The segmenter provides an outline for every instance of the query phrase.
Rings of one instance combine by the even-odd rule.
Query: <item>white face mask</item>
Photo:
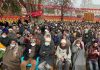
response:
[[[31,51],[33,50],[29,49],[29,53],[33,52]]]
[[[54,25],[57,26],[57,24]]]
[[[37,45],[35,43],[31,43],[32,47],[33,46]]]
[[[51,44],[49,42],[45,42],[45,46],[49,46]]]
[[[69,36],[68,32],[66,35]]]
[[[95,43],[94,45],[95,47],[98,46],[98,43]]]
[[[2,35],[3,38],[6,38],[6,35]]]
[[[80,44],[75,44],[79,47],[80,47]]]
[[[88,33],[89,30],[87,29],[85,29],[85,33]]]
[[[13,44],[10,44],[11,47],[15,47],[17,45]]]

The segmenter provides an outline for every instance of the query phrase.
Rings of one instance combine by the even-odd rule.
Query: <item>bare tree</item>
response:
[[[17,0],[9,0],[11,1],[7,0],[1,0],[0,3],[1,3],[0,6],[0,12],[4,14],[5,11],[6,14],[10,12],[14,15],[15,15],[19,14],[21,10],[20,5],[19,5]]]
[[[61,9],[61,21],[63,21],[64,15],[64,9],[70,7],[71,7],[71,0],[54,0],[54,4],[55,4],[61,7],[60,11]]]

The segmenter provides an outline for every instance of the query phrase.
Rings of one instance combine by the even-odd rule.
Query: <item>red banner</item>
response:
[[[43,13],[40,9],[40,11],[32,12],[31,15],[33,17],[35,17],[43,15]]]

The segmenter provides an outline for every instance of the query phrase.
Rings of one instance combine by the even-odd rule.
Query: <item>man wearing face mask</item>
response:
[[[10,38],[8,37],[7,33],[3,32],[0,38],[0,42],[5,46],[7,47],[8,46],[10,42]]]
[[[72,46],[72,51],[73,55],[72,56],[73,58],[72,59],[73,65],[72,70],[86,70],[86,59],[84,46],[83,42],[80,42],[82,41],[78,39],[76,40],[75,40]]]
[[[23,51],[24,60],[21,64],[21,70],[26,70],[26,67],[28,63],[32,64],[32,68],[31,66],[30,70],[35,70],[36,60],[35,54],[35,50],[36,46],[35,47],[36,44],[34,40],[28,43],[26,43],[24,53]]]
[[[8,70],[20,70],[20,58],[22,55],[22,47],[18,45],[19,44],[15,41],[17,40],[11,40],[9,47],[7,47],[7,48],[4,55],[3,60],[4,70],[5,70],[5,68]]]
[[[45,43],[41,46],[40,53],[40,63],[38,68],[40,69],[38,70],[53,70],[53,61],[54,47],[54,43],[52,42],[50,34],[46,34],[48,35],[45,35]]]
[[[9,28],[9,30],[8,37],[14,39],[16,39],[16,35],[15,31],[11,28]]]
[[[90,28],[87,28],[84,30],[83,39],[85,45],[92,42],[92,40],[94,37]]]

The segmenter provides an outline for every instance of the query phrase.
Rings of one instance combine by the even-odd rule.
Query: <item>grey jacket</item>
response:
[[[73,59],[72,60],[74,61],[72,61],[74,65],[86,65],[86,60],[84,47],[83,49],[79,48],[75,45],[73,45],[72,48],[72,52],[74,55],[73,54]]]

